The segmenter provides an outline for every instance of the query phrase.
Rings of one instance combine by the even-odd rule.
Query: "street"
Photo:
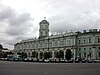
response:
[[[100,63],[41,63],[25,62],[18,62],[4,61],[0,61],[0,75],[100,75]]]

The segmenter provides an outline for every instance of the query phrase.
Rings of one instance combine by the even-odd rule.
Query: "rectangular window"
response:
[[[100,50],[100,47],[97,48]]]
[[[67,45],[70,45],[70,40],[67,40]]]
[[[79,51],[81,51],[81,48],[79,48]]]
[[[91,50],[91,48],[88,49]]]
[[[98,43],[100,43],[100,38],[98,38]]]
[[[84,53],[84,57],[86,57],[86,53]]]
[[[79,57],[81,60],[81,53],[79,53]]]
[[[91,57],[91,53],[89,53],[90,58]]]
[[[55,46],[58,46],[58,41],[56,39],[55,43]]]
[[[91,43],[91,39],[89,37],[89,43]]]
[[[98,56],[100,57],[100,52],[98,52]]]
[[[50,42],[49,45],[49,47],[52,47],[52,42]]]

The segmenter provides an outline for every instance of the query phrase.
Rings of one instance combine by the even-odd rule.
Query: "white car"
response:
[[[45,59],[44,62],[48,63],[50,61],[47,59]]]

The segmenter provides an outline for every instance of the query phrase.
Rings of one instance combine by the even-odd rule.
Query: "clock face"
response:
[[[45,28],[45,25],[43,23],[43,28]]]

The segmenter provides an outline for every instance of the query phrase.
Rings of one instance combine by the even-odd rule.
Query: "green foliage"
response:
[[[52,57],[52,53],[50,52],[45,52],[44,55],[44,59],[47,59]]]
[[[40,52],[40,59],[42,59],[44,55],[43,56],[43,52]]]
[[[5,52],[0,51],[0,58],[7,58],[7,53]]]
[[[20,54],[22,55],[22,59],[25,58],[27,58],[27,54],[23,52]]]
[[[4,54],[1,50],[0,53],[0,58],[3,58]]]
[[[70,49],[67,49],[66,52],[66,59],[69,60],[72,58],[72,53]]]
[[[64,51],[60,50],[61,51],[56,51],[55,53],[55,57],[58,58],[64,58]]]
[[[35,50],[33,53],[32,51],[32,57],[35,58],[35,57],[38,58],[38,54]]]
[[[64,51],[59,51],[59,58],[64,58]]]

